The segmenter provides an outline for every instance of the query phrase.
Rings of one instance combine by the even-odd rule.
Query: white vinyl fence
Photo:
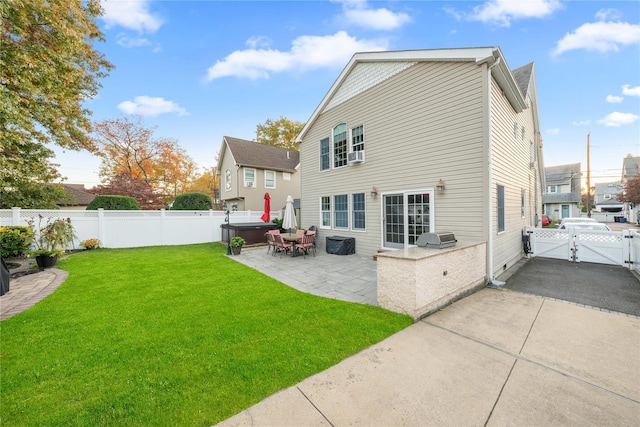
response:
[[[91,238],[99,238],[105,248],[120,248],[167,245],[181,245],[222,241],[221,225],[226,223],[224,211],[167,211],[163,209],[158,211],[116,211],[99,209],[95,211],[91,210],[35,210],[15,208],[12,209],[0,209],[0,226],[26,226],[33,220],[36,230],[41,216],[43,227],[49,219],[70,218],[76,234],[73,248],[66,249],[79,249],[81,241]],[[262,211],[236,211],[229,214],[229,223],[233,224],[262,222],[260,218]],[[278,211],[271,211],[271,218],[279,218],[282,214]]]
[[[531,256],[563,259],[575,262],[589,262],[618,265],[628,268],[640,273],[640,234],[634,230],[614,231],[605,231],[587,230],[570,227],[566,229],[538,228],[526,227],[525,232],[529,237],[531,245]]]

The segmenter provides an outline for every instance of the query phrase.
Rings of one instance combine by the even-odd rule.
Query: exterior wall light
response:
[[[378,193],[376,188],[374,185],[371,190],[371,195],[373,198],[377,197]]]
[[[436,185],[436,190],[441,193],[444,192],[445,188],[445,184],[441,178]]]

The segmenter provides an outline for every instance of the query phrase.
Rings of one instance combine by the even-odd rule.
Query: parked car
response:
[[[566,224],[571,223],[595,223],[599,222],[596,219],[592,218],[569,217],[564,217],[566,218],[563,218],[558,226],[559,227]]]
[[[559,228],[562,229],[572,228],[579,229],[591,230],[602,231],[612,231],[606,224],[595,222],[570,222],[565,224],[561,224]]]
[[[550,217],[546,215],[542,215],[542,226],[546,226],[550,225],[552,221]]]

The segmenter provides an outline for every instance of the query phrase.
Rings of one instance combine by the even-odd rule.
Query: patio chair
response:
[[[282,258],[282,255],[288,253],[288,251],[292,249],[294,245],[292,244],[294,243],[285,242],[282,237],[279,233],[275,233],[271,236],[273,236],[275,244],[274,251],[272,255],[275,255],[275,252],[280,251],[281,255],[280,257]]]
[[[268,247],[267,253],[268,255],[273,248],[274,253],[276,249],[275,246],[275,241],[273,237],[273,234],[275,234],[270,232],[270,231],[266,233],[265,234],[266,240]]]
[[[302,229],[298,229],[297,231],[296,229],[296,234],[303,235],[307,232],[306,231]]]
[[[313,250],[314,258],[316,253],[315,248],[315,232],[307,232],[309,233],[304,235],[302,240],[294,245],[296,249],[301,251],[305,259],[307,254],[309,250]]]

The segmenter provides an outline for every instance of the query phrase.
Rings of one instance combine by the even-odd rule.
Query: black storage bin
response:
[[[355,238],[351,237],[335,236],[326,236],[326,252],[330,254],[344,255],[348,255],[355,254]]]

